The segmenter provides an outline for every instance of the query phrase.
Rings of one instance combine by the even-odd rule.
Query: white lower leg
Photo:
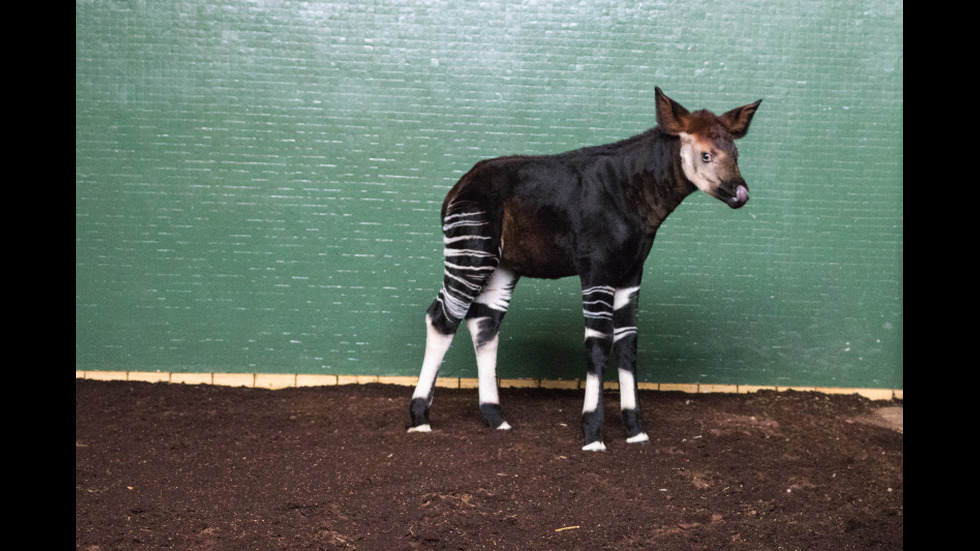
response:
[[[593,413],[598,409],[602,389],[602,383],[599,376],[593,373],[588,373],[586,377],[585,398],[583,408],[583,416]],[[585,451],[605,451],[606,447],[601,440],[596,440],[585,445],[582,449]]]
[[[635,381],[632,373],[624,369],[618,369],[619,378],[621,410],[636,409],[637,399],[635,392]]]
[[[499,335],[495,335],[492,339],[481,344],[479,340],[479,326],[483,318],[468,320],[468,328],[471,334],[475,351],[478,370],[479,394],[479,402],[481,406],[490,404],[499,406],[499,398],[496,373],[496,364],[499,340]],[[501,430],[506,430],[512,427],[504,420],[497,428]]]
[[[638,402],[636,391],[636,386],[634,376],[630,371],[623,369],[619,369],[620,394],[621,404],[621,410],[625,411],[629,410],[636,411]],[[650,441],[648,436],[645,432],[641,432],[626,439],[628,443],[638,443]]]
[[[596,374],[588,373],[586,379],[585,396],[583,408],[583,414],[594,412],[597,408],[601,391],[601,382]]]
[[[443,359],[451,344],[454,335],[444,335],[434,328],[430,318],[426,315],[427,332],[425,354],[419,378],[413,396],[413,400],[418,398],[426,400],[431,404],[435,382]],[[427,432],[431,430],[430,425],[424,424],[408,428],[409,432]]]

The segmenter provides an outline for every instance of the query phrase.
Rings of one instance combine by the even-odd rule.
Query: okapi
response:
[[[644,265],[659,227],[683,199],[699,188],[737,210],[748,202],[748,187],[739,170],[734,140],[744,137],[761,100],[717,116],[706,109],[690,112],[655,88],[657,127],[623,141],[546,156],[512,156],[480,161],[458,181],[445,198],[441,212],[444,247],[444,282],[426,315],[427,337],[422,370],[410,403],[411,431],[431,431],[429,416],[438,370],[462,320],[466,319],[476,353],[480,411],[491,428],[510,429],[502,415],[497,391],[496,360],[500,326],[519,277],[558,279],[578,275],[582,288],[587,368],[582,423],[586,450],[603,451],[602,371],[611,353],[617,360],[621,398],[621,413],[629,444],[649,441],[640,421],[636,376],[638,294]]]

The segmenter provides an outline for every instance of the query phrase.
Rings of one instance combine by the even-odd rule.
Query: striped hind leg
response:
[[[499,261],[499,237],[493,235],[488,213],[470,204],[464,204],[457,208],[447,208],[443,217],[444,249],[444,276],[442,288],[426,313],[426,348],[421,372],[410,405],[411,427],[408,431],[425,432],[430,430],[429,413],[439,369],[461,321],[465,318],[477,296],[484,290]]]
[[[505,430],[512,428],[502,417],[497,385],[496,368],[500,325],[507,311],[513,290],[518,280],[517,276],[502,266],[498,266],[491,277],[484,291],[476,298],[467,315],[467,325],[471,335],[477,360],[479,383],[479,408],[490,427]]]

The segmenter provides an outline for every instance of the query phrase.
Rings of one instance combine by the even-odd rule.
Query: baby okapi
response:
[[[582,285],[586,351],[588,363],[582,419],[586,450],[603,450],[602,370],[611,353],[617,357],[622,417],[630,444],[649,440],[641,427],[635,375],[636,369],[638,293],[644,264],[659,227],[684,198],[699,188],[737,210],[748,201],[748,188],[740,173],[734,140],[744,136],[761,100],[717,116],[706,110],[690,112],[656,88],[656,128],[623,141],[549,156],[509,156],[479,162],[449,191],[441,211],[444,237],[444,282],[426,315],[427,337],[423,366],[410,404],[412,431],[430,431],[429,412],[438,371],[461,321],[465,319],[475,347],[478,370],[480,411],[492,428],[510,429],[502,415],[497,391],[496,362],[499,329],[519,277],[552,278],[579,276]]]

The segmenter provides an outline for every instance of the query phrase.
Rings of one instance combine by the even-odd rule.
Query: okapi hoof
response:
[[[639,443],[644,444],[649,442],[649,437],[644,431],[638,434],[627,438],[627,443]]]
[[[590,443],[583,446],[582,451],[606,451],[606,447],[602,441],[595,441]]]
[[[480,411],[489,426],[498,430],[508,430],[512,428],[502,417],[501,409],[499,404],[489,403],[480,404]]]
[[[413,398],[410,404],[411,426],[407,432],[430,432],[431,428],[429,422],[429,408],[427,400],[420,398]]]

